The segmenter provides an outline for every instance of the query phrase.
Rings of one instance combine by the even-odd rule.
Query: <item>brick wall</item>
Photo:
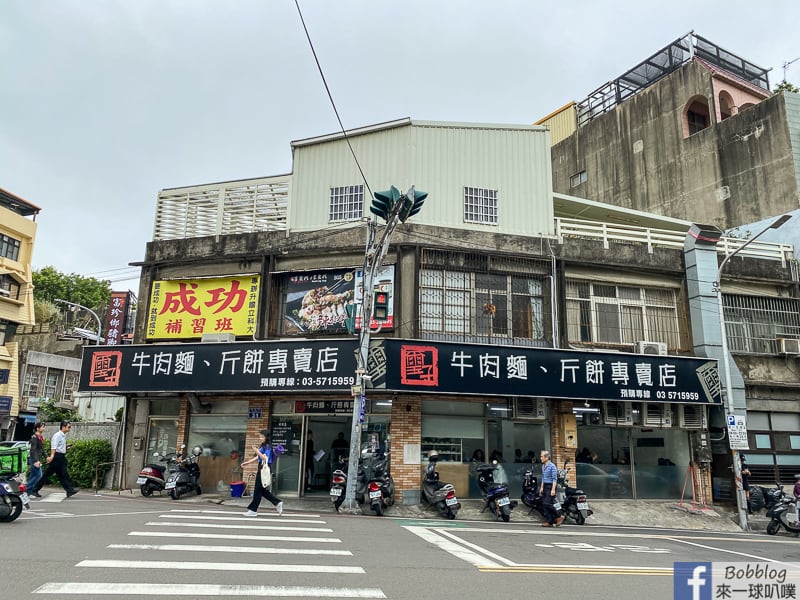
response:
[[[420,489],[421,483],[420,463],[408,464],[403,463],[405,444],[420,446],[421,442],[421,397],[403,396],[394,400],[392,407],[391,420],[391,473],[395,482],[396,494],[395,500],[399,503],[404,503],[403,490],[414,491],[414,496],[410,500],[415,500]]]

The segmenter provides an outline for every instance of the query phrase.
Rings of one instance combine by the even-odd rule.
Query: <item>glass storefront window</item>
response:
[[[755,444],[756,448],[761,449],[767,449],[771,448],[771,440],[769,434],[755,434],[754,439],[755,437]]]
[[[157,462],[153,455],[156,451],[162,456],[176,451],[177,441],[177,417],[157,417],[150,419],[147,449],[145,462]]]
[[[209,490],[224,490],[233,481],[240,481],[242,477],[242,470],[240,466],[245,449],[246,415],[204,415],[192,414],[191,419],[186,451],[188,453],[195,445],[203,446],[203,453],[199,461],[201,473],[201,486]]]

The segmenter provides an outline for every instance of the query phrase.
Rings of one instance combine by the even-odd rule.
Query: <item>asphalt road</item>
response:
[[[242,508],[129,496],[81,494],[67,500],[53,491],[44,501],[38,501],[13,524],[0,524],[0,596],[10,598],[41,598],[50,596],[76,598],[139,598],[162,595],[176,597],[355,598],[425,599],[429,598],[478,600],[529,597],[540,593],[577,598],[673,598],[672,566],[675,561],[767,561],[800,562],[800,540],[793,537],[651,529],[578,526],[545,529],[534,523],[504,523],[398,519],[287,510],[280,518],[268,504],[255,519],[242,516]]]

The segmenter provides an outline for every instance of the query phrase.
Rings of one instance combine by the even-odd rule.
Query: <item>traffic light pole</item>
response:
[[[367,238],[362,283],[361,324],[359,332],[359,341],[355,382],[355,390],[359,392],[353,398],[353,408],[347,483],[345,494],[345,504],[351,512],[356,513],[360,511],[355,498],[363,416],[366,409],[366,385],[369,381],[368,362],[373,306],[373,294],[375,277],[381,266],[388,250],[390,237],[400,221],[399,214],[403,204],[397,202],[387,217],[387,225],[377,243],[375,242],[377,230],[377,221],[370,219],[367,223]]]

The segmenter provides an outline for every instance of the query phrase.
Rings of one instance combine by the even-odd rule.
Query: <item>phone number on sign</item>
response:
[[[674,400],[697,401],[700,399],[699,392],[673,391],[656,391],[656,399],[667,400]]]
[[[341,386],[354,385],[355,381],[355,377],[335,376],[329,377],[305,377],[300,380],[301,386]]]

